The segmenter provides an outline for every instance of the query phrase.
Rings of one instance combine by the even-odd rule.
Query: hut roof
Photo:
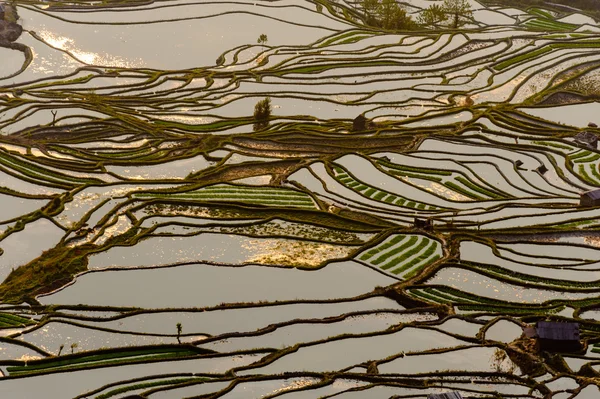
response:
[[[581,194],[581,196],[584,196],[594,200],[596,200],[600,199],[600,189],[595,189],[597,190],[592,190]]]
[[[531,326],[528,326],[523,328],[523,331],[528,338],[533,338],[537,337],[537,333],[535,328]]]
[[[460,393],[458,392],[447,392],[449,393],[433,394],[429,394],[427,398],[430,399],[463,399]]]
[[[537,333],[539,338],[563,341],[568,341],[579,340],[579,323],[555,322],[551,322],[541,321],[536,324]]]
[[[594,133],[587,131],[583,131],[578,133],[575,135],[575,140],[582,142],[591,143],[596,142],[598,138]]]

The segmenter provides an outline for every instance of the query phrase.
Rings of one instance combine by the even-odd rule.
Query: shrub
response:
[[[257,102],[254,109],[254,119],[255,121],[253,126],[253,130],[256,131],[264,129],[269,126],[269,119],[271,115],[272,108],[271,107],[271,101],[269,97],[264,99]]]
[[[405,30],[414,29],[416,25],[411,16],[407,13],[405,8],[394,0],[362,0],[361,4],[364,14],[365,21],[368,25],[389,30]]]

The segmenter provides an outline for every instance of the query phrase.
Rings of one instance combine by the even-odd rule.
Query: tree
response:
[[[272,111],[271,106],[271,101],[269,97],[266,98],[257,102],[254,109],[254,119],[255,121],[253,126],[253,130],[256,131],[264,129],[269,126],[269,119]]]
[[[365,17],[367,24],[372,25],[377,22],[379,4],[379,0],[362,0],[361,4]]]
[[[444,0],[442,7],[446,15],[450,17],[450,26],[452,29],[456,29],[464,25],[469,22],[473,18],[473,14],[470,5],[467,0]]]
[[[441,24],[447,20],[447,16],[444,10],[439,4],[434,4],[429,7],[421,12],[417,20],[418,24],[423,26],[435,28],[439,27]]]
[[[470,5],[467,0],[445,0],[441,6],[436,4],[432,5],[426,9],[422,10],[417,20],[419,25],[432,28],[437,28],[444,26],[454,29],[456,29],[468,23],[473,17],[472,11]]]
[[[392,29],[396,24],[396,19],[400,10],[402,10],[398,4],[395,0],[382,0],[380,4],[379,11],[379,16],[382,27],[386,29]]]
[[[179,344],[181,344],[180,335],[181,337],[182,329],[182,323],[178,322],[176,325],[177,331],[177,339]]]
[[[411,16],[407,14],[406,9],[395,0],[362,0],[361,4],[367,25],[378,27],[389,30],[413,29],[416,25]]]
[[[64,348],[64,344],[61,344],[59,348],[59,350],[57,356],[60,356],[62,351]]]
[[[78,346],[78,344],[77,343],[72,343],[70,346],[72,355],[74,352],[74,348],[75,350]]]
[[[257,40],[257,43],[262,45],[264,46],[268,42],[268,38],[266,34],[261,34]]]

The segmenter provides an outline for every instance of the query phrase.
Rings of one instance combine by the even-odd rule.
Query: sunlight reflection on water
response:
[[[127,68],[131,68],[142,67],[144,64],[143,60],[139,58],[133,61],[125,60],[124,59],[107,54],[102,54],[85,51],[79,48],[73,39],[63,36],[57,35],[47,30],[43,30],[37,33],[42,40],[51,46],[60,50],[69,52],[76,61],[91,65],[98,65]]]

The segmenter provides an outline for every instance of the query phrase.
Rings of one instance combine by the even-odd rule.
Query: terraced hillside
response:
[[[0,172],[0,397],[13,399],[202,398],[426,398],[431,394],[457,391],[466,398],[590,399],[600,397],[600,203],[593,191],[600,189],[600,128],[600,26],[591,7],[525,2],[469,0],[457,15],[446,10],[451,1],[366,2],[350,0],[128,1],[18,1],[0,5]],[[579,322],[582,350],[574,353],[541,352],[523,330],[541,320]]]

